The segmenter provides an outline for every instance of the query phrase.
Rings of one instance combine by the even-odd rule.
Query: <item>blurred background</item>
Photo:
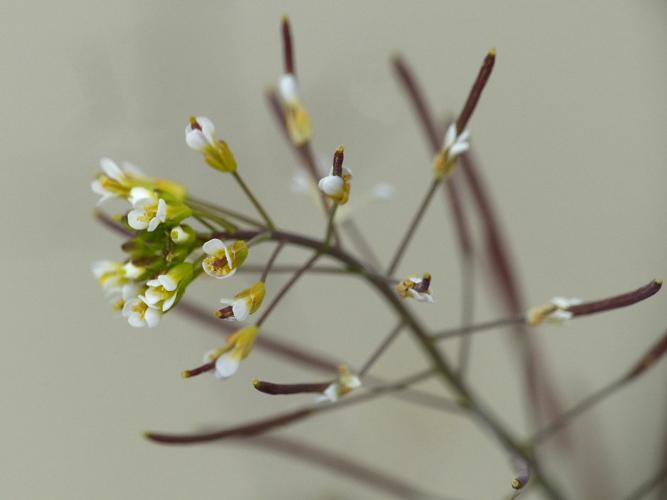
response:
[[[311,398],[273,399],[251,389],[252,377],[285,382],[320,380],[318,375],[256,350],[233,379],[222,383],[208,376],[182,381],[180,371],[198,364],[204,351],[220,345],[223,337],[173,312],[154,330],[136,330],[114,317],[89,269],[93,260],[122,258],[118,240],[91,217],[97,198],[88,188],[101,156],[132,161],[149,173],[185,182],[193,193],[252,214],[252,210],[230,178],[206,167],[184,143],[183,131],[190,114],[210,116],[235,153],[243,175],[282,227],[320,236],[325,224],[313,199],[290,190],[297,163],[269,112],[263,95],[282,70],[279,25],[283,13],[292,19],[302,91],[315,125],[315,151],[325,162],[341,142],[355,175],[351,205],[357,221],[383,261],[388,262],[431,178],[431,156],[410,108],[392,74],[389,59],[397,50],[409,60],[441,117],[459,110],[488,48],[497,47],[497,66],[471,124],[473,145],[501,215],[529,303],[538,305],[556,294],[594,299],[629,290],[667,274],[666,247],[667,67],[665,63],[667,5],[663,0],[564,2],[394,2],[119,1],[5,2],[0,3],[2,206],[5,221],[2,292],[0,497],[10,499],[172,499],[218,497],[237,499],[381,499],[388,495],[305,462],[237,442],[193,447],[162,447],[143,440],[143,430],[188,431],[242,422],[306,403]],[[373,403],[327,414],[281,431],[276,436],[302,439],[377,468],[429,491],[467,499],[502,498],[514,476],[509,462],[493,440],[467,419],[383,397]],[[664,462],[667,362],[572,424],[570,452],[548,445],[542,450],[547,468],[571,498],[621,499]],[[665,330],[665,292],[633,308],[534,331],[566,407],[620,375]],[[265,325],[270,334],[354,365],[361,364],[395,321],[378,296],[359,280],[314,275],[301,281]],[[432,272],[436,306],[413,307],[433,329],[457,325],[461,284],[447,204],[438,195],[410,247],[398,274]],[[515,349],[507,330],[475,338],[469,379],[514,432],[530,435]],[[415,371],[425,361],[406,332],[373,371],[391,379]],[[210,311],[254,277],[240,274],[237,280],[196,282],[188,294]],[[485,320],[504,316],[492,297],[488,273],[479,271],[476,319]],[[389,202],[364,205],[359,201],[380,181],[394,185],[397,195]],[[263,263],[271,248],[254,251],[247,262]],[[307,253],[290,251],[282,261],[300,263]],[[270,295],[286,278],[277,276],[267,284]],[[442,387],[435,382],[423,386],[436,392]],[[444,348],[455,357],[456,342]]]

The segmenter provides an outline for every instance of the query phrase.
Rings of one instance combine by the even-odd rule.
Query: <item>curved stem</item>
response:
[[[435,370],[446,385],[457,393],[470,413],[475,416],[486,428],[490,430],[496,439],[507,451],[520,457],[528,464],[535,473],[535,477],[549,498],[556,500],[564,497],[553,483],[544,475],[539,464],[529,451],[509,432],[480,400],[473,394],[471,390],[458,376],[432,341],[430,336],[415,316],[411,314],[402,301],[386,283],[385,281],[365,273],[363,265],[352,256],[339,248],[326,246],[320,241],[298,234],[282,231],[273,231],[270,238],[277,241],[284,241],[297,245],[313,249],[334,258],[347,265],[352,269],[358,270],[366,279],[397,313],[412,332],[417,341],[431,361]],[[257,232],[253,231],[238,231],[233,237],[240,239],[252,238]],[[221,233],[221,237],[228,236]]]
[[[275,225],[268,214],[259,201],[253,194],[247,185],[243,180],[237,170],[231,173],[248,198],[255,207],[262,217],[266,222],[267,226],[271,229],[275,229]]]

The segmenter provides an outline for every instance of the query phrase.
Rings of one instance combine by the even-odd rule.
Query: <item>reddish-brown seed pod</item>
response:
[[[457,130],[459,134],[464,131],[479,101],[481,94],[489,79],[495,63],[496,55],[495,49],[491,49],[487,54],[483,62],[477,77],[473,85],[463,108],[456,122]]]
[[[288,16],[283,16],[281,23],[281,32],[283,43],[284,65],[285,73],[288,74],[296,75],[295,68],[293,47],[291,30]]]
[[[580,316],[603,312],[623,307],[629,306],[646,299],[650,297],[659,291],[662,285],[662,280],[656,278],[646,285],[641,287],[634,291],[603,299],[572,306],[567,309],[574,316]]]
[[[273,395],[287,395],[307,393],[323,393],[332,382],[330,381],[318,383],[283,384],[273,383],[255,379],[252,383],[257,390],[263,393]]]

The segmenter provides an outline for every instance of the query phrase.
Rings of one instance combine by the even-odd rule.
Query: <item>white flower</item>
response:
[[[457,135],[457,127],[456,123],[452,123],[448,128],[444,138],[443,151],[447,151],[448,157],[451,161],[469,149],[469,145],[468,141],[470,134],[468,130],[464,130],[460,135]]]
[[[202,267],[207,274],[213,277],[220,279],[226,278],[234,275],[237,269],[245,260],[248,253],[248,249],[246,243],[239,239],[229,246],[219,239],[211,239],[203,244],[202,249],[207,256],[202,262]]]
[[[567,320],[571,319],[573,315],[568,309],[583,302],[580,298],[573,298],[553,297],[548,303],[531,308],[526,314],[526,319],[527,323],[533,326],[539,325],[545,322],[556,324],[561,324]]]
[[[170,233],[170,238],[174,243],[178,244],[182,244],[188,242],[191,238],[191,234],[186,231],[183,227],[179,225],[173,228]]]
[[[331,168],[329,174],[321,179],[318,184],[319,189],[332,200],[342,205],[342,204],[346,203],[349,197],[350,185],[350,181],[352,174],[350,170],[345,167],[342,167],[342,175],[340,176],[334,175],[333,168]]]
[[[147,288],[141,299],[150,307],[160,308],[162,312],[168,311],[174,304],[183,288],[190,282],[193,272],[193,268],[192,264],[184,262],[172,267],[167,273],[159,275],[158,277],[147,282]]]
[[[204,363],[215,361],[215,368],[212,374],[219,379],[225,379],[230,377],[235,374],[239,367],[242,360],[246,358],[251,352],[259,329],[254,325],[250,325],[239,330],[229,336],[224,347],[207,352],[204,357]]]
[[[98,206],[109,199],[119,197],[125,197],[133,184],[139,179],[145,177],[143,173],[135,166],[124,161],[122,168],[109,158],[103,158],[99,161],[102,172],[91,184],[92,191],[101,196]]]
[[[133,210],[128,213],[128,223],[134,230],[146,230],[150,232],[154,231],[160,224],[166,222],[167,218],[167,205],[163,198],[158,198],[156,194],[144,188],[136,187],[131,189],[129,198],[133,206]]]
[[[337,381],[329,385],[317,400],[318,401],[336,402],[340,398],[357,388],[361,387],[362,383],[358,376],[351,374],[349,370],[346,366],[341,366],[339,369],[339,376]]]
[[[251,287],[235,295],[234,299],[221,299],[220,302],[227,306],[216,312],[218,318],[239,321],[244,321],[260,307],[265,294],[265,285],[262,281],[256,283]]]
[[[185,130],[185,137],[187,145],[196,151],[205,152],[212,147],[216,148],[215,127],[211,120],[204,116],[200,116],[190,120]]]
[[[424,291],[418,291],[413,287],[408,289],[408,294],[414,299],[420,302],[424,302],[433,303],[434,300],[429,289],[427,289]],[[417,278],[409,278],[416,286],[422,284],[422,280]]]
[[[126,300],[122,309],[122,315],[128,319],[128,323],[133,327],[140,328],[147,326],[152,328],[158,325],[161,315],[160,309],[147,305],[140,295]]]
[[[120,292],[122,286],[132,280],[136,280],[145,272],[145,268],[136,266],[130,262],[124,263],[109,261],[104,260],[93,263],[92,268],[92,272],[105,291],[112,293]]]
[[[298,83],[294,75],[290,74],[283,74],[280,78],[278,84],[278,92],[281,98],[284,103],[296,104],[300,102],[300,97],[298,87]]]
[[[434,303],[434,300],[430,292],[431,276],[429,273],[425,273],[421,278],[410,276],[403,280],[396,286],[396,290],[401,297],[406,298],[412,298],[420,302]]]

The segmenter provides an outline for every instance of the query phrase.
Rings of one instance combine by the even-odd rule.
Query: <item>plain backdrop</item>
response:
[[[279,23],[283,13],[292,17],[303,94],[315,124],[315,151],[324,163],[341,142],[354,175],[352,207],[359,225],[386,263],[431,179],[431,156],[389,66],[390,56],[399,50],[419,74],[429,98],[442,117],[459,110],[485,53],[492,46],[499,52],[496,69],[471,124],[473,144],[502,219],[530,305],[557,295],[597,298],[632,289],[666,273],[667,65],[667,5],[663,0],[563,2],[337,1],[119,1],[4,2],[0,3],[0,146],[2,193],[2,335],[0,339],[0,498],[15,500],[179,500],[184,498],[374,500],[388,496],[309,464],[236,443],[182,448],[159,447],[142,439],[144,429],[186,431],[246,421],[308,402],[310,398],[272,399],[251,389],[252,377],[288,382],[313,380],[317,375],[256,351],[233,379],[223,383],[204,377],[183,382],[178,372],[198,364],[204,351],[221,344],[222,337],[172,312],[154,330],[135,330],[113,315],[90,271],[91,261],[122,258],[119,239],[93,221],[96,198],[88,188],[101,156],[134,162],[149,173],[185,182],[193,193],[252,214],[252,209],[229,178],[210,169],[184,144],[183,131],[189,115],[209,115],[235,152],[242,173],[282,227],[321,236],[324,222],[311,198],[290,191],[297,163],[269,115],[263,94],[281,73]],[[424,489],[464,499],[502,498],[513,475],[509,462],[491,439],[467,419],[383,398],[365,406],[329,414],[280,431],[385,470]],[[664,454],[667,362],[610,399],[572,425],[570,452],[547,445],[543,454],[548,469],[571,498],[619,499],[656,470]],[[665,330],[665,295],[660,295],[636,307],[532,332],[539,340],[564,403],[568,406],[621,373]],[[359,366],[395,321],[378,296],[357,279],[309,277],[300,282],[265,326],[274,335]],[[399,274],[431,271],[437,304],[414,309],[432,329],[458,324],[460,277],[447,204],[438,195],[410,247]],[[515,349],[508,332],[498,331],[475,339],[469,377],[507,425],[522,436],[529,434]],[[374,371],[391,379],[414,371],[425,362],[408,333],[403,335]],[[220,298],[238,292],[253,277],[241,275],[234,281],[196,283],[189,294],[213,312]],[[477,272],[477,318],[482,321],[503,315],[491,297],[489,274],[483,268]],[[381,181],[394,185],[398,193],[391,202],[362,205],[362,197]],[[248,262],[263,263],[270,247],[253,251]],[[282,262],[302,262],[305,252],[286,252]],[[278,276],[268,282],[269,297],[286,278]],[[436,382],[424,387],[440,392]]]

